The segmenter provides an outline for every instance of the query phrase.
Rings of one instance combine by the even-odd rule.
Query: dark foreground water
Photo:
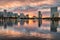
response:
[[[24,39],[29,40],[29,39],[34,40],[40,40],[38,39],[43,40],[60,40],[60,21],[52,20],[45,20],[39,19],[41,20],[36,19],[32,20],[33,19],[18,19],[20,20],[12,19],[6,19],[4,20],[0,19],[0,39],[3,40],[26,40]]]

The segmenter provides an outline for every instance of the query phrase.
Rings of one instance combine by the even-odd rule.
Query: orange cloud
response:
[[[0,8],[9,8],[19,6],[17,7],[22,6],[27,6],[25,5],[35,6],[39,5],[48,4],[50,5],[54,3],[54,0],[12,0],[14,1],[10,0],[12,1],[6,0],[1,0],[3,1],[0,0]]]
[[[32,6],[33,7],[34,6],[34,7],[37,7],[37,9],[34,8],[30,8],[26,10],[23,10],[24,14],[29,13],[30,17],[34,16],[34,15],[37,16],[38,14],[37,13],[39,12],[37,11],[38,10],[38,5],[40,7],[40,6],[43,6],[47,4],[47,5],[51,5],[55,3],[55,0],[0,0],[0,8],[4,9],[15,8],[15,7],[25,7],[25,6]],[[20,14],[21,11],[20,10],[14,9],[17,10],[16,12],[18,12]],[[43,17],[48,17],[46,15],[43,15]],[[43,10],[41,9],[41,11],[46,11],[46,10]],[[35,11],[37,11],[37,13]],[[48,11],[49,11],[49,8]],[[19,8],[20,9],[20,8]],[[13,11],[13,10],[12,10]],[[15,11],[14,12],[15,12]]]

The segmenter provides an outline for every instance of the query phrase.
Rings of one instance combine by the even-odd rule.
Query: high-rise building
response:
[[[7,11],[8,10],[4,10],[5,14]]]
[[[3,15],[3,12],[0,12],[0,17],[4,16]]]
[[[57,7],[51,7],[51,17],[54,17],[54,15],[57,11]]]
[[[42,18],[42,16],[41,11],[38,11],[38,18]]]
[[[57,12],[55,12],[54,15],[55,18],[59,17],[59,13]]]
[[[4,12],[3,16],[6,17],[7,17],[7,10],[4,10]]]

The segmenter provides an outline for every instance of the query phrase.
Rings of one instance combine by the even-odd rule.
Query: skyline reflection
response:
[[[53,32],[57,32],[57,29],[59,21],[55,20],[52,20],[51,23],[51,31]]]
[[[13,37],[14,36],[14,37],[20,37],[21,35],[25,35],[26,36],[27,35],[27,36],[35,36],[35,37],[39,37],[40,38],[41,37],[41,38],[53,38],[59,35],[60,32],[58,32],[59,30],[58,29],[60,28],[58,26],[59,26],[58,24],[59,24],[59,21],[56,21],[56,20],[43,20],[43,19],[40,19],[38,20],[38,19],[34,19],[34,20],[33,19],[20,19],[20,21],[14,19],[10,19],[10,20],[0,20],[0,31],[1,33],[0,34],[4,35],[4,36],[7,36],[7,37],[10,36]],[[36,36],[37,34],[38,36]],[[22,34],[20,35],[20,34]],[[7,29],[7,30],[6,29]],[[49,31],[50,30],[50,31]],[[2,33],[3,33],[3,34]],[[5,33],[5,34],[4,34]],[[7,35],[8,35],[8,36]],[[60,37],[60,36],[59,36]]]
[[[8,26],[13,27],[13,25],[18,25],[18,23],[20,23],[20,25],[25,25],[26,26],[25,24],[26,23],[27,25],[30,25],[29,22],[33,25],[34,23],[36,23],[37,27],[41,27],[44,24],[42,23],[42,19],[38,19],[37,21],[36,19],[32,20],[29,21],[29,19],[20,19],[20,22],[18,22],[17,20],[12,21],[12,20],[4,20],[4,21],[0,21],[0,26],[4,26],[4,27],[6,29]],[[56,21],[56,20],[51,20],[51,22],[50,22],[50,31],[52,31],[52,32],[57,32],[57,27],[59,23],[59,21]],[[36,22],[37,22],[37,23]],[[35,25],[34,25],[35,26]],[[30,27],[30,26],[29,27]]]

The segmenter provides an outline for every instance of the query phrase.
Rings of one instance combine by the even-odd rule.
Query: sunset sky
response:
[[[36,15],[37,16],[38,11],[41,11],[44,18],[45,17],[50,17],[50,8],[52,7],[56,7],[57,5],[58,9],[58,13],[60,10],[60,6],[59,8],[60,4],[60,0],[0,0],[0,11],[4,9],[7,9],[8,11],[17,12],[19,15],[22,11],[24,14],[30,14],[28,15],[32,16]]]

